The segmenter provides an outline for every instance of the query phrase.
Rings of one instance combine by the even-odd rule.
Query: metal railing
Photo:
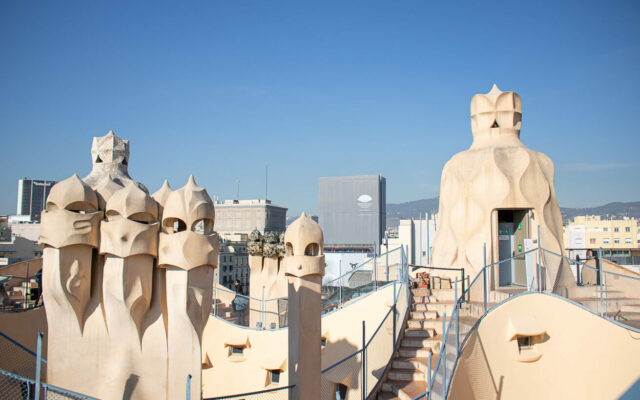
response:
[[[321,290],[323,315],[339,309],[361,297],[376,291],[395,281],[402,272],[402,265],[406,265],[406,255],[402,246],[385,253],[369,258],[350,270],[327,282],[323,282]],[[259,298],[238,294],[226,287],[214,284],[214,296],[211,315],[232,324],[246,328],[261,330],[266,329],[280,329],[288,326],[288,301],[287,297],[265,299],[263,287],[263,295]],[[401,262],[393,262],[394,255]],[[391,264],[388,260],[391,255]]]
[[[26,268],[24,276],[0,274],[0,312],[19,312],[24,311],[42,306],[41,289],[41,278],[40,271],[33,275],[29,275],[29,262],[26,262]],[[19,286],[24,293],[19,297],[11,296],[10,292],[12,292]],[[33,283],[37,283],[37,287],[33,287]]]
[[[5,361],[10,359],[12,372],[0,367],[0,397],[8,399],[49,399],[56,400],[60,399],[77,400],[95,400],[95,398],[42,382],[46,374],[46,360],[42,358],[42,347],[43,333],[38,334],[36,354],[15,340],[0,332],[0,356]],[[3,363],[2,367],[8,367]]]
[[[365,297],[366,295],[385,288],[393,289],[393,304],[375,329],[372,334],[367,334],[365,322],[363,321],[362,347],[322,370],[321,386],[322,398],[334,398],[336,391],[348,390],[350,397],[366,399],[372,396],[378,389],[391,364],[409,307],[409,277],[406,253],[404,248],[399,247],[387,253],[368,259],[348,272],[322,285],[323,305],[323,316]],[[281,387],[268,390],[211,398],[206,400],[264,398],[286,398]],[[266,314],[268,302],[282,299],[263,300],[237,295],[259,305],[250,309]],[[348,387],[340,387],[340,383],[333,376],[349,375],[358,376],[358,383]],[[353,273],[370,272],[364,281],[360,275],[354,285]],[[400,258],[400,263],[389,263],[389,253],[393,253]],[[218,288],[223,293],[235,295],[232,291]],[[219,311],[214,310],[213,315],[221,319]],[[293,386],[289,386],[286,395],[291,395]],[[336,304],[328,309],[327,304]]]
[[[394,249],[368,259],[346,272],[339,271],[339,277],[322,282],[322,309],[324,314],[334,311],[343,307],[360,297],[376,291],[385,286],[391,282],[397,281],[403,271],[403,266],[405,264],[405,250],[401,247]],[[389,256],[395,256],[400,258],[400,262],[389,262]]]
[[[293,392],[295,385],[290,385],[288,386],[275,388],[239,394],[216,397],[207,398],[202,400],[225,400],[229,399],[264,400],[287,400],[292,398]],[[189,397],[186,399],[189,400]]]
[[[636,298],[640,304],[640,280],[640,275],[632,271],[628,271],[621,266],[618,273],[607,269],[619,269],[604,262],[605,258],[600,248],[597,256],[593,258],[594,266],[588,264],[590,260],[579,261],[570,259],[562,255],[546,249],[542,249],[543,256],[546,262],[550,261],[555,262],[559,261],[569,263],[572,273],[575,271],[576,282],[579,288],[570,293],[562,295],[580,304],[601,316],[615,322],[621,323],[632,329],[640,329],[640,319],[629,321],[625,316],[624,308],[626,300]],[[621,272],[629,272],[627,274]]]
[[[562,297],[583,308],[612,322],[634,331],[640,332],[640,320],[632,321],[625,319],[623,310],[625,297],[632,293],[640,297],[640,277],[605,270],[603,265],[601,251],[598,257],[598,269],[586,264],[589,260],[576,261],[541,247],[537,247],[491,264],[484,266],[464,291],[459,294],[457,289],[459,284],[457,277],[454,286],[455,305],[450,316],[443,314],[442,343],[433,371],[430,358],[427,367],[427,390],[413,399],[446,399],[460,354],[469,336],[475,329],[480,321],[489,311],[507,301],[514,296],[533,292],[548,293],[546,271],[550,266],[576,268],[576,289],[567,290],[564,294],[551,293],[552,295]],[[526,282],[503,286],[499,286],[501,268],[513,271],[512,263],[523,258],[529,267]],[[584,271],[593,272],[590,282],[585,282]],[[499,287],[494,290],[489,290],[492,280]],[[486,261],[486,244],[484,249]]]
[[[322,370],[321,389],[321,397],[325,399],[338,398],[367,399],[372,398],[379,389],[391,365],[401,332],[403,324],[408,312],[409,300],[408,270],[404,249],[401,249],[401,265],[394,281],[383,286],[393,285],[393,303],[389,310],[371,334],[367,334],[366,322],[362,321],[362,346],[345,357]],[[352,377],[350,386],[341,384],[348,376]]]
[[[288,300],[286,297],[269,299],[257,298],[236,293],[224,287],[216,287],[214,290],[214,296],[211,314],[213,316],[238,326],[260,330],[265,329],[280,329],[288,326]]]
[[[603,258],[613,262],[619,265],[630,265],[639,266],[640,264],[640,256],[625,256],[607,255],[603,255]]]
[[[36,366],[37,358],[37,354],[9,336],[1,332],[0,333],[0,369],[2,369],[17,374],[30,379],[35,379]],[[45,373],[46,369],[46,365],[42,365],[42,372]],[[42,362],[46,364],[46,360],[42,358]]]

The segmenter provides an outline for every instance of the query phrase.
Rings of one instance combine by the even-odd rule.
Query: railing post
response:
[[[374,291],[377,291],[378,286],[377,275],[377,257],[374,251],[373,263],[373,267],[374,283]]]
[[[465,277],[464,279],[465,273],[465,269],[463,268],[462,267],[461,272],[462,277],[461,275],[462,280],[461,285],[461,296],[464,296],[465,290]]]
[[[214,300],[213,298],[214,306],[213,304],[214,312],[214,316],[217,316],[217,286],[218,274],[218,270],[217,268],[214,274]]]
[[[459,341],[459,323],[458,325],[459,317],[458,302],[457,289],[458,279],[457,276],[455,280],[454,299],[455,297],[454,304],[454,312],[456,317],[455,324],[455,334],[456,354],[456,358],[457,360]]]
[[[541,270],[542,254],[542,247],[540,230],[540,226],[539,224],[537,228],[538,240],[538,260],[537,264],[538,280],[538,291],[542,293],[543,288],[542,283],[542,274]]]
[[[343,281],[342,274],[341,263],[341,259],[339,259],[339,281],[338,279],[339,287],[339,301],[338,308],[341,308],[342,306],[342,279]]]
[[[28,308],[28,296],[30,291],[29,286],[30,288],[29,281],[29,262],[26,262],[26,266],[25,285],[25,302],[23,308]]]
[[[388,259],[389,255],[389,251],[388,238],[387,240],[386,251],[385,256],[386,254],[386,259],[385,263],[386,267],[386,280],[388,283],[389,279],[389,264]]]
[[[599,277],[600,295],[600,307],[601,315],[602,317],[604,313],[603,306],[603,285],[602,272],[603,268],[602,259],[602,249],[600,246],[598,253],[598,261],[599,269],[598,273]]]
[[[406,294],[407,307],[409,307],[410,303],[410,299],[411,289],[409,283],[409,274],[408,259],[407,255],[408,251],[405,251],[403,245],[403,260],[402,267],[403,281],[406,285],[406,290],[407,296]]]
[[[603,286],[605,291],[604,300],[604,309],[605,317],[608,310],[608,290],[606,281],[607,279],[606,271],[603,271],[604,277],[604,286]]]
[[[362,376],[362,388],[361,390],[362,400],[366,400],[367,395],[366,384],[366,345],[365,326],[365,322],[363,319],[362,324],[362,354],[361,358]]]
[[[487,286],[486,265],[487,267],[486,258],[486,243],[484,243],[483,248],[483,297],[484,313],[488,312],[487,311]]]
[[[36,365],[35,388],[35,399],[40,399],[41,374],[42,352],[42,346],[43,332],[39,332],[37,339],[37,346]]]
[[[264,320],[264,296],[265,288],[263,285],[262,289],[262,293],[261,308],[261,325],[262,329],[265,329]]]
[[[427,367],[427,399],[429,399],[430,400],[431,396],[431,366],[432,358],[432,354],[431,350],[428,354]]]
[[[446,334],[446,312],[443,313],[442,342],[441,351],[443,371],[442,388],[442,399],[445,400],[446,390]]]
[[[578,286],[580,286],[582,285],[581,281],[580,268],[580,260],[581,262],[579,255],[576,255],[576,281]]]
[[[191,398],[191,383],[192,375],[190,374],[187,375],[186,384],[186,400],[190,400]]]

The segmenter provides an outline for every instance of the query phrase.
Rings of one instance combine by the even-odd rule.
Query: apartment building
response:
[[[640,230],[638,220],[633,218],[609,219],[594,215],[577,216],[564,227],[563,232],[564,246],[569,252],[570,257],[575,259],[578,255],[582,259],[595,254],[602,247],[604,257],[623,265],[635,265],[640,264]]]

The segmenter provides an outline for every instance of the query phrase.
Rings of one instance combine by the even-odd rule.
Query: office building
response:
[[[55,181],[39,180],[25,178],[18,181],[17,215],[29,215],[31,222],[40,222],[40,215],[45,206],[47,197],[52,187],[56,182]]]
[[[271,204],[271,200],[227,200],[222,203],[215,204],[215,231],[221,234],[248,234],[256,228],[262,233],[269,231],[274,231],[280,233],[286,229],[286,216],[287,208]]]
[[[364,175],[362,176],[322,177],[319,181],[319,223],[324,231],[325,248],[334,248],[359,246],[378,249],[384,234],[386,223],[386,179],[380,175]]]

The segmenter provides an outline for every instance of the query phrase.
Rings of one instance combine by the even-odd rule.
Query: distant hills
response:
[[[599,215],[603,217],[611,217],[618,218],[625,217],[640,218],[640,201],[638,202],[615,202],[606,204],[601,206],[586,208],[571,208],[561,207],[562,218],[565,222],[573,217],[581,215]],[[439,197],[418,200],[402,203],[387,203],[387,228],[398,227],[400,219],[414,218],[417,219],[426,212],[435,213],[438,211],[439,203]]]
[[[431,213],[437,213],[439,206],[439,197],[417,200],[409,202],[395,204],[393,203],[387,203],[386,210],[387,228],[398,227],[400,219],[405,219],[412,218],[417,219],[426,212]]]
[[[613,202],[601,206],[588,208],[567,208],[561,207],[562,217],[563,215],[563,221],[565,221],[579,215],[599,215],[605,217],[623,218],[622,217],[640,218],[640,202]]]

